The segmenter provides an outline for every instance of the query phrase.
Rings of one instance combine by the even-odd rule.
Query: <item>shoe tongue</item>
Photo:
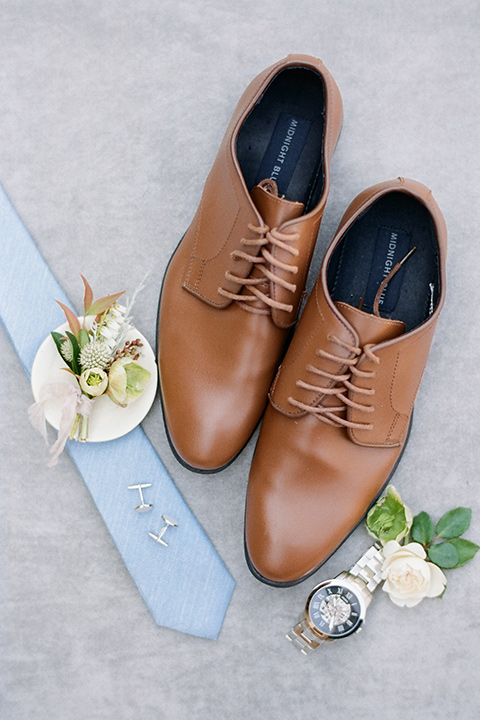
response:
[[[281,226],[281,224],[287,221],[301,216],[304,210],[304,204],[299,202],[290,201],[283,198],[279,197],[277,183],[273,180],[269,179],[265,179],[253,188],[251,192],[251,196],[254,203],[260,213],[265,224],[271,228]]]
[[[392,339],[404,333],[406,328],[404,322],[397,320],[392,320],[376,316],[353,307],[343,302],[334,302],[336,308],[358,334],[361,346],[369,343],[376,344]]]

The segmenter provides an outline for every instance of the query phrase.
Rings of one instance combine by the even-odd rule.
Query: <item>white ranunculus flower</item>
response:
[[[418,543],[412,543],[402,546],[393,539],[384,546],[383,551],[385,558],[382,568],[382,578],[384,582],[382,589],[389,594],[390,598],[396,605],[411,607],[415,606],[425,597],[435,597],[442,594],[446,585],[446,577],[438,566],[425,560],[426,554],[424,548]]]
[[[102,369],[97,367],[95,368],[85,370],[80,376],[79,381],[80,386],[83,392],[92,397],[96,397],[102,395],[107,388],[108,382],[108,378],[107,373]]]

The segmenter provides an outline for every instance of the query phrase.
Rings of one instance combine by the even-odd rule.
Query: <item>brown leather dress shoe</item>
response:
[[[297,584],[316,570],[355,528],[392,476],[407,441],[414,402],[445,295],[446,229],[444,219],[428,188],[416,182],[401,178],[369,188],[355,199],[346,212],[327,254],[294,336],[273,385],[250,472],[246,510],[246,553],[249,567],[257,578],[275,586]]]
[[[282,354],[289,331],[295,322],[329,188],[329,164],[341,129],[342,101],[335,82],[320,60],[307,56],[292,55],[262,72],[248,87],[239,102],[207,180],[197,214],[170,261],[164,280],[159,307],[158,354],[161,393],[166,427],[172,448],[181,463],[196,471],[212,472],[223,468],[240,452],[258,423],[267,403],[267,394]]]

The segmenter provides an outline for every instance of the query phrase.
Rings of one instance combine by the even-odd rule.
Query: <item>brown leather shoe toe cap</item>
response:
[[[246,431],[242,433],[237,420],[225,403],[216,404],[204,387],[203,400],[189,398],[183,403],[176,402],[172,407],[165,405],[165,415],[167,432],[172,449],[180,462],[190,469],[206,473],[220,471],[230,464],[248,440],[249,424],[245,423]]]
[[[398,456],[398,449],[383,449],[380,454],[369,448],[360,448],[351,443],[345,429],[326,426],[313,417],[302,417],[297,420],[278,413],[270,405],[266,412],[250,473],[247,496],[245,530],[245,545],[248,565],[258,579],[273,585],[293,585],[307,578],[325,562],[361,520],[374,498],[382,489],[382,481],[378,486],[378,478],[388,478]],[[363,456],[362,464],[352,454],[354,450]]]

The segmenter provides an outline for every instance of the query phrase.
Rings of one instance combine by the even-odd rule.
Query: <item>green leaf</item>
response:
[[[89,316],[102,314],[107,310],[123,295],[125,291],[122,292],[106,296],[94,302],[88,309],[85,313],[85,316]]]
[[[451,545],[455,547],[459,558],[458,563],[453,567],[460,567],[464,565],[472,559],[480,548],[479,546],[472,542],[468,540],[461,538],[455,538],[450,541]]]
[[[77,337],[80,331],[80,324],[78,319],[71,309],[59,301],[56,301],[63,310],[71,330],[73,334]]]
[[[430,560],[435,564],[442,568],[454,568],[459,561],[459,557],[456,548],[448,541],[431,546],[428,550],[427,553]]]
[[[80,351],[79,345],[75,336],[71,332],[66,331],[66,335],[70,340],[72,344],[73,352],[73,359],[71,363],[69,363],[72,369],[75,374],[79,375],[81,371],[78,360]]]
[[[429,514],[424,511],[414,517],[411,530],[411,533],[413,540],[423,545],[429,544],[433,539],[435,532],[434,524],[432,519]]]
[[[51,334],[56,346],[60,353],[60,347],[62,342],[66,339],[65,335],[56,331],[52,331]]]
[[[85,277],[81,273],[81,277],[85,287],[84,302],[84,313],[86,316],[87,311],[90,307],[93,301],[93,293],[92,289]]]
[[[78,344],[80,349],[81,349],[86,345],[89,343],[89,336],[88,332],[84,329],[82,328],[80,331],[78,339]]]
[[[438,536],[450,539],[459,537],[461,535],[468,529],[471,519],[471,509],[462,507],[459,507],[444,514],[437,524],[436,531]]]

